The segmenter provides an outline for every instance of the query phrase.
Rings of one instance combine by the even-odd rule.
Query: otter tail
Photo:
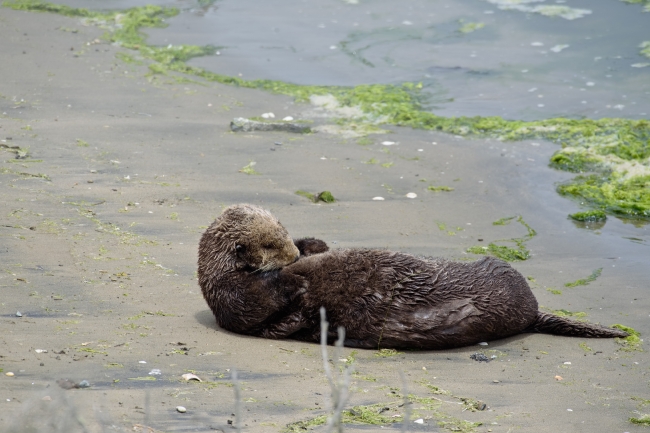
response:
[[[558,335],[593,338],[610,338],[619,337],[623,338],[629,335],[624,331],[593,324],[585,323],[558,316],[538,311],[536,319],[524,332],[544,333]]]

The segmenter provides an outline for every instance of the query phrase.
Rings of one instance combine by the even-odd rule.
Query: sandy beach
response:
[[[647,334],[650,310],[648,230],[611,217],[602,229],[584,229],[565,217],[580,207],[555,193],[555,185],[574,176],[548,168],[548,159],[559,146],[541,141],[504,142],[472,139],[396,127],[363,141],[331,133],[231,132],[231,119],[265,114],[313,121],[318,126],[336,122],[318,107],[260,91],[204,82],[180,82],[164,75],[149,76],[147,64],[125,63],[116,54],[129,51],[102,41],[102,29],[81,25],[78,19],[0,8],[0,308],[0,424],[15,432],[43,415],[77,414],[89,431],[102,431],[101,424],[119,431],[200,431],[234,431],[235,395],[230,374],[238,371],[242,429],[251,432],[280,432],[293,423],[327,414],[329,391],[318,346],[294,341],[271,341],[233,334],[218,328],[196,281],[197,243],[202,232],[227,205],[249,202],[271,210],[294,237],[315,236],[335,247],[373,247],[471,261],[481,256],[466,253],[468,247],[526,235],[526,227],[513,219],[508,225],[492,225],[502,217],[519,216],[537,233],[525,242],[533,257],[512,265],[528,278],[541,306],[608,326],[619,322]],[[648,412],[650,360],[644,351],[627,351],[614,341],[526,334],[480,346],[441,351],[410,351],[382,357],[375,351],[345,349],[332,361],[354,366],[349,407],[375,405],[391,423],[350,425],[346,430],[401,430],[403,371],[409,395],[414,395],[408,428],[413,431],[540,432],[637,432],[645,429],[627,420]],[[298,189],[310,192],[331,191],[337,202],[315,204],[295,193]],[[565,283],[587,277],[599,268],[603,272],[590,284],[567,288]],[[57,382],[74,385],[87,380],[89,387],[65,390]],[[469,356],[483,352],[491,361],[478,363]],[[198,375],[204,382],[183,380],[187,372]],[[452,191],[430,191],[430,185],[448,186]],[[485,402],[485,410],[472,411],[474,401]]]

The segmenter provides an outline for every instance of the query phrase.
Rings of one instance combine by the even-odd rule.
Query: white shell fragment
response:
[[[384,141],[380,144],[387,146],[395,145],[398,143],[391,141]]]
[[[378,196],[377,197],[373,197],[372,200],[375,201],[382,201],[386,200],[382,197]]]
[[[567,361],[567,362],[562,363],[565,365],[571,365],[571,362]]]
[[[413,422],[419,424],[424,424],[424,420],[421,418],[417,419]]]
[[[569,45],[563,44],[559,44],[561,45],[556,45],[551,48],[550,47],[550,51],[557,53],[558,53],[569,47]]]
[[[417,194],[412,192],[410,192],[406,194],[406,197],[412,199],[417,197]]]
[[[9,377],[13,377],[14,375],[14,373],[12,372],[8,372],[4,374]]]
[[[291,116],[287,116],[282,119],[284,121],[291,121],[295,119]]]
[[[35,352],[40,354],[41,353],[45,353],[49,352],[45,349],[35,349]]]
[[[488,346],[488,343],[486,342],[481,342],[477,344],[480,344],[478,345],[484,346]]]
[[[179,413],[184,413],[188,410],[185,407],[181,406],[177,406],[176,409]]]
[[[196,375],[191,373],[187,373],[182,375],[182,378],[186,380],[186,381],[195,380],[201,382],[203,381]]]
[[[261,116],[262,118],[267,119],[271,118],[275,118],[275,117],[274,113],[270,112],[266,113],[263,113]]]
[[[162,373],[160,369],[153,369],[147,374],[152,375],[161,375]]]

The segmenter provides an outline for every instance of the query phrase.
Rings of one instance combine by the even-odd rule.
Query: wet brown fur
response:
[[[301,239],[294,243],[285,228],[268,212],[250,205],[236,205],[228,208],[202,235],[199,250],[199,282],[206,300],[221,327],[234,332],[270,338],[292,338],[309,341],[319,341],[319,307],[325,307],[332,329],[342,325],[346,330],[346,346],[368,348],[402,348],[439,349],[463,346],[510,336],[525,332],[539,332],[586,337],[625,337],[626,332],[575,321],[538,311],[538,304],[524,277],[507,263],[489,256],[472,263],[461,263],[440,259],[426,259],[402,253],[379,250],[351,249],[329,250],[325,242],[315,239]]]

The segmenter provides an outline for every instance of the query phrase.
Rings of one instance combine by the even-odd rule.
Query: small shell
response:
[[[410,192],[406,194],[406,195],[407,198],[411,198],[412,199],[417,197],[417,194],[412,192]]]
[[[424,424],[424,420],[421,418],[414,420],[414,423],[420,424]]]
[[[203,381],[196,375],[191,373],[187,373],[182,375],[182,378],[186,380],[186,381],[195,380],[201,382]]]
[[[380,144],[387,146],[389,146],[397,144],[396,142],[390,141],[384,141]]]
[[[373,197],[372,200],[377,201],[382,201],[386,200],[382,197],[378,196],[377,197]]]
[[[12,372],[8,372],[4,374],[9,377],[13,377],[14,375],[14,373]]]
[[[185,407],[181,406],[177,406],[176,409],[179,413],[184,413],[188,410]]]
[[[555,380],[559,381],[563,380],[563,377],[562,377],[558,375],[557,375],[553,378],[555,378]]]

